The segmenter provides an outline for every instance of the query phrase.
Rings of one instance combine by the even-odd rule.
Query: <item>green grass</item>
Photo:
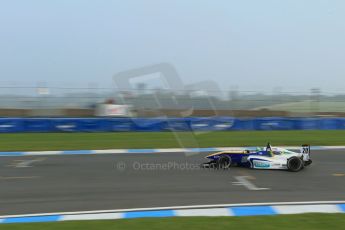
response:
[[[111,220],[101,221],[75,221],[65,222],[43,223],[15,224],[0,224],[0,230],[38,230],[42,229],[47,230],[55,230],[60,229],[67,230],[71,229],[76,230],[114,230],[119,229],[123,230],[132,229],[139,229],[144,230],[148,229],[152,230],[159,229],[169,230],[176,229],[182,230],[183,229],[195,229],[199,230],[208,229],[216,230],[233,229],[244,229],[249,230],[266,229],[268,230],[273,229],[286,230],[284,229],[305,230],[312,229],[316,230],[321,229],[344,229],[345,223],[345,214],[301,214],[297,215],[266,216],[244,217],[189,217],[169,218],[151,219],[153,218],[139,219]]]
[[[322,101],[317,103],[309,100],[304,101],[294,102],[293,102],[277,104],[269,106],[262,106],[255,109],[260,109],[264,108],[272,110],[286,111],[293,112],[298,112],[305,113],[312,112],[316,110],[319,112],[345,112],[345,102],[340,101],[336,102],[332,102]]]
[[[102,149],[123,148],[157,148],[202,147],[244,146],[263,146],[269,141],[274,145],[299,145],[307,143],[313,145],[345,145],[345,131],[234,131],[232,132],[212,132],[202,133],[180,132],[175,133],[169,132],[133,132],[111,133],[32,133],[10,134],[0,134],[0,151],[17,151],[62,150]]]

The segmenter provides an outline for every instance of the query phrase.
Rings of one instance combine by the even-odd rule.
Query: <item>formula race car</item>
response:
[[[271,147],[269,142],[265,148],[256,147],[252,149],[250,148],[242,150],[235,150],[219,152],[206,156],[206,158],[211,160],[211,161],[202,165],[205,168],[226,169],[232,166],[239,166],[251,168],[256,169],[278,169],[287,170],[295,172],[302,170],[306,166],[310,165],[312,161],[310,157],[310,145],[302,145],[300,152],[296,152],[290,151],[286,149],[275,147]]]

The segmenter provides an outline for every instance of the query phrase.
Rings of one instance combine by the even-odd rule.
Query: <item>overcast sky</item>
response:
[[[167,62],[174,66],[185,83],[193,83],[205,80],[215,80],[225,91],[235,86],[240,90],[265,90],[270,92],[279,86],[283,91],[308,91],[313,87],[319,87],[326,91],[336,91],[345,90],[345,1],[341,0],[238,0],[234,1],[226,0],[107,0],[57,0],[53,1],[41,0],[0,0],[0,84],[5,85],[34,85],[38,82],[47,82],[47,86],[76,86],[85,87],[96,83],[100,87],[111,87],[113,74],[130,69],[163,62]]]

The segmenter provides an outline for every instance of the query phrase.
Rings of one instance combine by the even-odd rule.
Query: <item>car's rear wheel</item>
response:
[[[290,157],[292,158],[288,159],[287,166],[290,171],[294,172],[301,171],[299,170],[303,169],[304,165],[302,159],[301,159],[297,157]]]
[[[232,161],[230,156],[221,156],[217,161],[217,168],[220,169],[226,169],[230,168]]]

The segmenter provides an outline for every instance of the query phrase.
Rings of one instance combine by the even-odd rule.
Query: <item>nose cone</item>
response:
[[[213,160],[219,157],[219,155],[223,153],[224,152],[216,152],[218,153],[214,153],[206,156],[205,158]]]
[[[214,156],[206,156],[205,158],[207,159],[214,160]]]

